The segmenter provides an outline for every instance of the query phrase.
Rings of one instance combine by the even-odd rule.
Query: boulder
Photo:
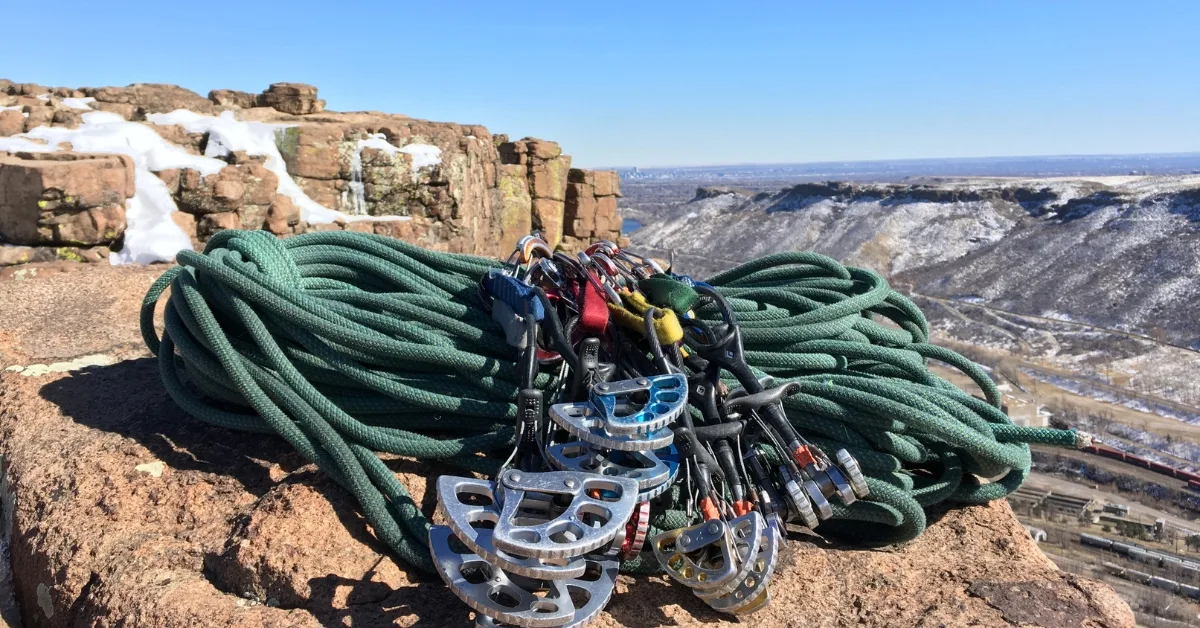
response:
[[[55,112],[54,108],[50,106],[26,106],[25,111],[24,130],[27,132],[35,128],[48,125],[52,122]]]
[[[132,105],[140,114],[153,113],[166,113],[179,109],[185,109],[200,113],[210,113],[214,111],[214,103],[196,93],[176,85],[162,84],[132,84],[125,87],[113,87],[93,88],[83,91],[100,103],[110,103]]]
[[[31,263],[70,262],[98,264],[109,263],[110,249],[105,246],[84,247],[68,246],[24,246],[0,244],[0,267]],[[0,616],[0,628],[6,628],[3,623]]]
[[[274,200],[278,186],[278,177],[257,160],[241,164],[227,166],[216,174],[202,177],[198,171],[187,169],[183,170],[179,177],[178,207],[182,211],[202,216],[208,214],[234,212],[238,214],[240,228],[259,229],[266,220],[268,207]],[[202,222],[200,230],[202,234],[206,231]]]
[[[26,245],[53,244],[95,245],[113,243],[125,232],[125,200],[133,196],[135,176],[133,161],[127,156],[60,152],[50,153],[18,153],[0,158],[0,238],[10,243]]]
[[[21,111],[8,109],[0,112],[0,137],[7,137],[19,134],[24,131],[25,117]]]
[[[58,109],[53,112],[52,121],[54,125],[61,126],[73,129],[78,127],[82,122],[81,112],[65,109]]]
[[[99,111],[103,111],[117,114],[127,121],[133,120],[138,114],[138,106],[131,104],[123,103],[103,102],[97,101],[89,104],[92,110]]]
[[[18,83],[11,86],[10,92],[17,95],[29,96],[33,97],[50,93],[50,88],[34,83]]]
[[[160,136],[167,141],[182,147],[194,154],[199,154],[198,143],[193,136],[198,134],[189,134],[182,125],[170,125],[148,124],[146,125],[153,130]]]
[[[200,217],[197,223],[197,236],[203,242],[219,231],[230,229],[242,229],[242,220],[237,210],[217,213],[209,213]]]
[[[274,83],[257,97],[257,106],[270,107],[282,112],[295,115],[304,115],[318,113],[324,110],[325,101],[317,98],[317,88],[311,85],[296,83]]]
[[[211,90],[208,94],[208,99],[213,103],[221,107],[235,107],[247,109],[256,106],[257,95],[242,91],[226,89]]]
[[[274,234],[282,236],[294,233],[294,229],[300,222],[300,210],[294,204],[289,197],[282,195],[276,195],[269,208],[265,228]]]

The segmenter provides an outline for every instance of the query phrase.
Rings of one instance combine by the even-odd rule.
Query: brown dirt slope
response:
[[[13,499],[3,516],[10,517],[13,575],[24,626],[468,626],[469,612],[437,578],[420,575],[395,562],[364,524],[351,499],[296,456],[280,439],[210,428],[180,413],[161,388],[155,362],[138,348],[137,309],[145,289],[162,268],[121,269],[81,265],[67,271],[41,266],[36,274],[0,275],[0,449]],[[761,626],[918,626],[958,625],[1133,626],[1133,614],[1109,587],[1059,571],[1033,545],[1004,503],[940,513],[923,538],[905,547],[884,552],[837,547],[794,532],[773,586],[774,603],[749,621]],[[729,621],[665,578],[622,578],[617,594],[596,626],[712,625]],[[113,364],[30,376],[4,367],[54,363],[97,352],[112,357]],[[443,472],[437,467],[400,460],[390,463],[430,513],[435,503],[421,476]]]

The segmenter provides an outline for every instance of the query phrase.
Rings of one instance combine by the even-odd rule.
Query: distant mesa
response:
[[[752,193],[748,191],[724,186],[702,186],[697,188],[694,196],[693,201],[717,197],[722,195],[731,194],[747,197],[751,197]]]

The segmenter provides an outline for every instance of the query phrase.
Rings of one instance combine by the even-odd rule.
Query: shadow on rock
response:
[[[309,579],[312,596],[305,606],[324,626],[335,627],[352,626],[356,628],[389,627],[403,623],[417,627],[472,626],[469,611],[440,581],[418,584],[394,590],[385,583],[371,580],[373,573],[367,572],[360,581],[331,574],[325,577]],[[404,618],[417,618],[414,623],[400,622]]]
[[[619,625],[631,628],[647,628],[662,626],[678,625],[678,621],[664,612],[663,607],[674,604],[684,608],[690,620],[705,623],[718,623],[730,619],[712,609],[683,586],[674,583],[664,576],[647,578],[640,576],[631,582],[624,593],[614,593],[613,597],[606,607],[606,611]]]
[[[39,393],[43,398],[58,406],[64,415],[85,426],[133,439],[147,448],[160,460],[175,469],[227,475],[237,480],[251,493],[261,496],[275,483],[269,475],[269,462],[278,462],[288,471],[303,465],[305,461],[282,439],[268,435],[239,432],[208,425],[186,414],[170,399],[162,385],[156,359],[142,358],[100,367],[89,367],[43,386]]]

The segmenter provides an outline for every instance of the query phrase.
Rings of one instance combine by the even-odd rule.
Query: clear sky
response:
[[[815,3],[793,2],[494,2],[306,1],[106,2],[6,2],[3,21],[28,35],[0,51],[0,77],[52,85],[122,85],[134,82],[173,82],[202,93],[224,87],[259,92],[273,81],[309,82],[335,110],[381,110],[430,119],[484,124],[495,133],[556,139],[581,167],[677,165],[978,156],[1200,151],[1200,1],[877,2]]]

